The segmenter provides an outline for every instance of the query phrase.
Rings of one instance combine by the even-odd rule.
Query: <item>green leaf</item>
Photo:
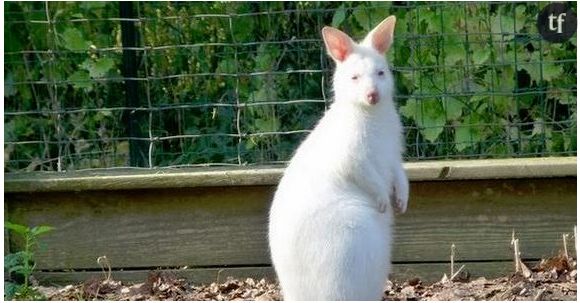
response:
[[[50,232],[55,229],[54,227],[41,225],[42,226],[37,226],[31,229],[31,231],[32,235],[37,236]]]
[[[12,231],[16,232],[16,233],[21,235],[25,235],[29,232],[29,228],[25,226],[9,222],[5,222],[4,225],[5,228]]]
[[[90,76],[88,72],[84,70],[78,70],[72,74],[68,77],[68,81],[72,82],[73,87],[74,87],[78,89],[84,89],[88,90],[92,89],[92,85]]]
[[[430,103],[424,102],[423,107],[423,120],[421,126],[425,128],[423,134],[428,141],[435,142],[436,138],[443,132],[443,128],[445,125],[445,112],[440,100],[430,100]]]
[[[518,5],[515,9],[515,14],[516,16],[515,21],[516,31],[519,32],[524,28],[527,20],[527,17],[525,13],[526,7],[525,3],[522,5]]]
[[[277,58],[280,53],[280,49],[277,47],[264,44],[258,48],[257,54],[255,58],[256,65],[256,69],[262,71],[267,70],[271,70],[276,67],[273,65],[277,62]]]
[[[491,28],[493,33],[500,33],[513,35],[514,31],[514,25],[515,21],[513,17],[508,15],[504,15],[500,13],[496,13],[498,14],[492,16],[491,21]],[[519,29],[515,28],[516,32],[520,30]]]
[[[405,116],[413,119],[420,128],[420,132],[429,142],[434,142],[442,132],[446,123],[445,118],[445,113],[440,101],[433,99],[423,99],[420,104],[416,99],[408,99],[406,105],[400,108],[400,112]]]
[[[426,113],[428,114],[423,115],[423,119],[421,123],[420,123],[423,129],[419,131],[425,136],[425,139],[431,142],[435,142],[437,138],[443,131],[445,123],[445,117],[443,112],[438,110],[434,110],[431,112]]]
[[[563,70],[561,66],[554,64],[548,64],[544,63],[542,66],[542,76],[545,81],[551,81],[555,78],[559,77],[562,74]]]
[[[5,270],[7,270],[15,266],[20,265],[24,262],[24,259],[25,255],[22,251],[14,253],[8,254],[4,257],[4,266]]]
[[[345,19],[346,15],[345,5],[343,3],[335,12],[331,23],[333,27],[339,27]]]
[[[473,115],[466,118],[466,120],[460,124],[455,126],[454,136],[454,140],[456,147],[458,151],[462,151],[471,146],[476,144],[482,140],[482,134],[478,119]]]
[[[84,39],[82,33],[78,29],[74,28],[67,28],[62,35],[62,45],[69,50],[74,51],[87,50],[91,44],[90,42]]]
[[[4,281],[4,296],[5,300],[13,300],[16,295],[17,291],[18,293],[19,291],[22,286],[19,285],[15,283],[7,281]]]
[[[245,141],[245,149],[247,150],[251,150],[256,147],[256,143],[253,137],[249,137],[249,139]]]
[[[454,140],[456,147],[458,151],[462,151],[472,145],[471,129],[469,127],[459,126],[455,128],[454,136]]]
[[[357,7],[358,8],[354,10],[353,15],[356,21],[366,32],[370,31],[372,26],[374,26],[369,23],[371,23],[370,18],[370,14],[368,10],[363,6],[362,5]]]
[[[236,41],[251,41],[254,37],[251,36],[255,33],[256,20],[252,18],[237,18],[235,22],[236,25],[232,28],[234,35]]]
[[[540,68],[539,63],[535,62],[537,63],[520,63],[518,66],[518,71],[522,71],[523,70],[527,72],[530,76],[531,80],[539,82],[540,78]]]
[[[32,268],[29,266],[25,266],[21,264],[17,265],[7,268],[9,273],[16,273],[25,275],[29,275],[32,271]]]
[[[511,92],[516,88],[516,74],[515,69],[513,65],[507,65],[509,66],[504,66],[496,69],[502,73],[496,76],[494,86],[496,91]],[[488,73],[493,73],[493,70],[489,69]]]
[[[115,64],[112,58],[105,57],[97,60],[95,63],[93,72],[94,72],[96,78],[105,76],[106,73],[113,68]]]
[[[409,98],[406,103],[406,104],[402,106],[399,108],[399,112],[404,116],[410,119],[416,120],[417,110],[418,112],[418,107],[416,99],[412,98]]]
[[[113,59],[105,57],[106,58],[100,58],[95,61],[92,61],[88,59],[81,64],[81,68],[83,68],[89,72],[90,77],[95,78],[101,78],[105,76],[115,65]]]
[[[472,56],[474,64],[479,65],[483,64],[489,60],[491,54],[491,50],[487,47],[482,47],[480,48],[476,48],[473,52],[473,56]]]
[[[445,56],[445,64],[448,65],[453,65],[460,61],[465,59],[465,51],[463,46],[456,43],[450,43],[452,44],[447,44],[444,46]]]
[[[278,120],[274,117],[266,117],[264,118],[256,119],[255,122],[256,129],[257,131],[266,132],[274,132],[279,130],[279,124]]]
[[[550,81],[560,76],[564,72],[561,66],[551,63],[550,64],[546,63],[542,64],[539,62],[528,62],[526,63],[521,63],[520,68],[520,70],[525,70],[530,76],[532,80],[538,82],[541,80]]]
[[[460,118],[462,114],[464,103],[454,98],[444,97],[443,99],[443,103],[442,103],[446,114],[447,120],[456,120]]]
[[[419,11],[419,18],[420,22],[426,24],[426,32],[419,32],[423,34],[426,33],[441,33],[442,28],[441,27],[441,17],[436,10],[437,9],[426,6],[425,9]]]
[[[516,106],[517,104],[514,99],[510,96],[497,95],[493,97],[492,101],[493,105],[493,111],[498,114],[504,116],[517,113],[516,112]],[[488,101],[484,102],[487,104]],[[486,99],[488,98],[487,96]]]
[[[220,62],[217,67],[216,70],[217,73],[225,73],[229,74],[231,73],[235,73],[236,69],[235,71],[236,64],[234,60],[229,58],[227,59],[225,59]]]

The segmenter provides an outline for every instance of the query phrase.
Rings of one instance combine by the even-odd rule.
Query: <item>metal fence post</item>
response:
[[[131,20],[136,18],[132,1],[119,1],[119,7],[121,22],[121,31],[123,52],[122,59],[123,64],[122,69],[125,85],[125,90],[126,104],[129,109],[126,112],[128,120],[127,127],[127,131],[129,135],[129,158],[130,166],[142,167],[147,166],[147,142],[139,139],[144,137],[141,128],[142,122],[146,122],[144,112],[133,109],[140,106],[140,101],[138,89],[137,70],[137,54],[135,48],[137,46],[135,25],[135,21]]]

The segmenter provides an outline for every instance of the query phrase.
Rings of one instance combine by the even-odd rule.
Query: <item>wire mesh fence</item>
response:
[[[5,34],[4,73],[5,167],[6,171],[69,170],[138,166],[155,167],[274,164],[287,162],[300,142],[311,130],[332,101],[331,83],[332,61],[326,56],[319,30],[325,25],[337,26],[358,39],[388,15],[397,15],[397,25],[394,45],[388,56],[396,81],[396,100],[405,126],[406,160],[576,155],[576,36],[562,44],[543,41],[536,28],[536,16],[547,3],[513,3],[301,2],[203,3],[163,2],[5,2]]]

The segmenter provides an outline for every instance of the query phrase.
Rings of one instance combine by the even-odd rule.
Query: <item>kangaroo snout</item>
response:
[[[374,105],[378,103],[379,101],[379,96],[377,91],[373,90],[374,91],[368,92],[366,98],[367,96],[367,102],[368,100],[369,104]]]

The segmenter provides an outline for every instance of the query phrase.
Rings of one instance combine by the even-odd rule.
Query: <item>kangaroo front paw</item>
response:
[[[395,204],[394,207],[395,212],[400,214],[405,212],[406,211],[407,203],[400,199],[397,199]]]
[[[397,213],[403,213],[406,211],[408,202],[408,188],[405,192],[405,189],[401,188],[397,189],[397,187],[393,187],[393,191],[392,198],[394,211]]]
[[[385,213],[387,209],[388,203],[387,201],[383,201],[378,203],[378,209],[380,213]]]

